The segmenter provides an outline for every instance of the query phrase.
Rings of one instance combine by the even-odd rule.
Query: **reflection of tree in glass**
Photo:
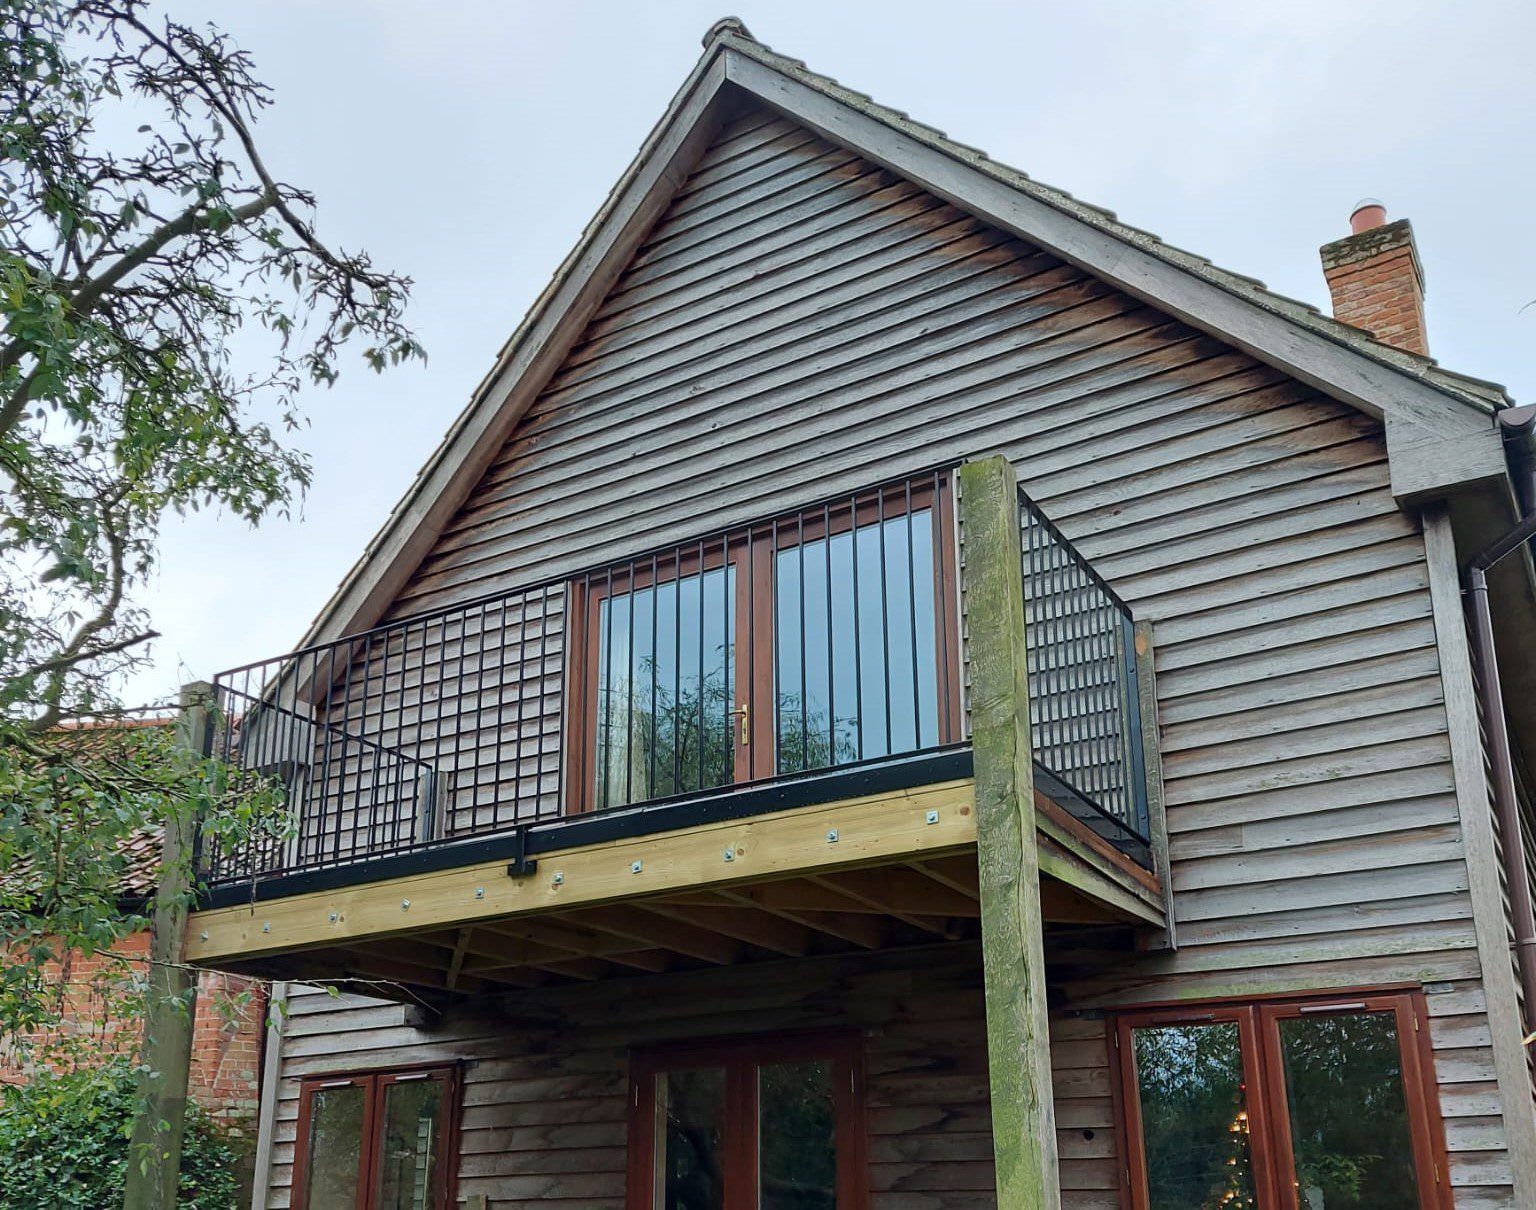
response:
[[[364,1088],[354,1086],[316,1091],[310,1105],[307,1190],[310,1205],[349,1205],[356,1197],[358,1172],[361,1155],[365,1096]]]
[[[1134,1036],[1151,1210],[1244,1210],[1255,1205],[1238,1027],[1234,1024],[1137,1029]]]
[[[1304,1210],[1403,1210],[1418,1205],[1395,1019],[1390,1013],[1349,1014],[1284,1019],[1280,1023],[1299,1199]]]
[[[858,758],[858,725],[855,717],[838,717],[829,728],[826,711],[818,707],[803,706],[801,693],[790,690],[781,692],[778,697],[778,734],[777,769],[782,773],[819,769],[852,762]]]
[[[718,662],[701,679],[694,674],[686,680],[675,676],[675,668],[659,668],[655,657],[642,657],[637,681],[616,675],[605,689],[598,746],[600,808],[721,786],[733,781],[735,748],[730,688],[727,678],[728,651],[722,646],[714,650]]]
[[[768,1065],[759,1069],[760,1105],[760,1210],[834,1210],[836,1203],[836,1165],[834,1115],[831,1090],[832,1068],[826,1062]]]
[[[724,1072],[720,1068],[672,1073],[660,1078],[665,1080],[666,1132],[664,1145],[663,1210],[721,1210],[724,1204],[724,1184],[722,1134]]]

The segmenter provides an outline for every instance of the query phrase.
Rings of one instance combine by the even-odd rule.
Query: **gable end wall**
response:
[[[1067,985],[1074,1006],[1361,984],[1433,982],[1432,1031],[1458,1207],[1513,1205],[1459,821],[1422,533],[1393,503],[1381,425],[1039,252],[775,116],[756,113],[723,130],[391,612],[397,617],[555,576],[950,460],[1002,451],[1028,491],[1155,631],[1159,715],[1180,951],[1116,961]],[[1063,1148],[1069,1207],[1111,1206],[1117,1165],[1101,1136],[1093,1155]],[[1107,1090],[1107,1069],[1081,1060],[1104,1044],[1062,1036],[1074,1082]],[[558,729],[558,694],[546,693],[546,728]]]

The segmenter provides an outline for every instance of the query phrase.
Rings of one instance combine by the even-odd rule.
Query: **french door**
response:
[[[859,1043],[853,1034],[736,1040],[637,1052],[632,1061],[627,1210],[862,1210],[866,1203]]]
[[[452,1203],[455,1128],[458,1099],[458,1070],[452,1066],[384,1071],[306,1079],[301,1084],[294,1167],[294,1205],[301,1210],[448,1210]]]
[[[937,474],[866,491],[599,569],[572,582],[568,745],[569,793],[580,810],[600,810],[936,748],[960,739],[953,513],[948,475]]]
[[[1441,1210],[1451,1204],[1421,996],[1378,994],[1136,1012],[1120,1016],[1117,1031],[1130,1201],[1135,1210]]]

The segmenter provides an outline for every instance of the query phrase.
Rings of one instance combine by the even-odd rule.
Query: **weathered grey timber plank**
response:
[[[970,641],[971,709],[990,1083],[999,1198],[1005,1206],[1048,1210],[1061,1204],[1049,1062],[1045,977],[1030,733],[1017,481],[1012,468],[999,457],[962,465],[958,476],[963,578]]]

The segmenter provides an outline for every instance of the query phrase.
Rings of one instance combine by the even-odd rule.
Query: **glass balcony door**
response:
[[[584,576],[572,585],[573,618],[568,791],[580,810],[602,810],[935,748],[959,739],[954,578],[948,479],[939,475],[874,490],[632,560]]]

